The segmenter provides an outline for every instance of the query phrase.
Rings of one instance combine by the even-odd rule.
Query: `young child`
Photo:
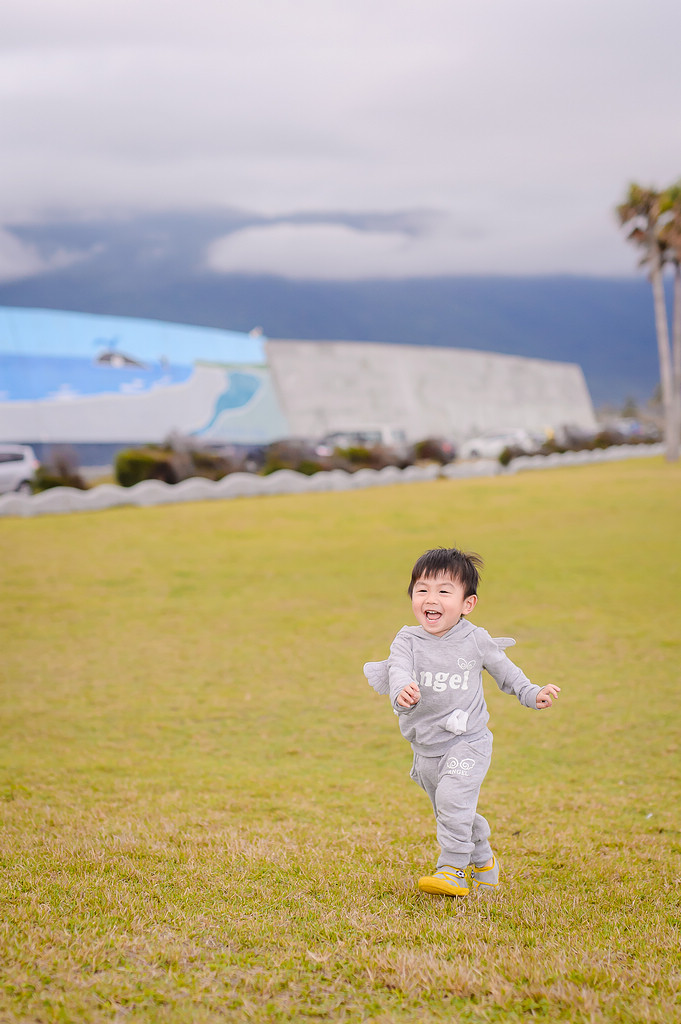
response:
[[[503,692],[515,694],[524,707],[541,709],[550,707],[561,689],[553,684],[542,687],[532,684],[502,650],[516,641],[506,638],[496,639],[464,618],[476,607],[481,557],[454,549],[439,548],[425,552],[415,563],[408,591],[418,626],[403,626],[393,641],[387,661],[365,664],[364,673],[378,693],[389,693],[403,735],[411,744],[414,754],[411,776],[427,793],[434,808],[441,851],[434,874],[418,880],[421,891],[460,897],[479,887],[491,889],[499,884],[499,867],[489,843],[490,829],[486,820],[476,811],[480,788],[491,762],[492,742],[482,684],[482,668],[487,669]]]

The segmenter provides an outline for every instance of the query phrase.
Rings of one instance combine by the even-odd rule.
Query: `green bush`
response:
[[[398,453],[387,446],[377,445],[372,447],[358,446],[352,446],[345,448],[337,448],[332,459],[334,464],[332,468],[343,468],[351,472],[363,468],[369,468],[378,470],[391,466],[395,466],[399,468],[404,468],[412,463],[411,459]]]
[[[293,439],[285,439],[271,444],[266,448],[264,464],[260,474],[268,475],[283,469],[295,471],[309,476],[329,468],[328,460],[315,458],[314,452],[309,444]]]
[[[411,459],[402,456],[389,448],[378,445],[369,447],[362,445],[334,449],[333,455],[317,456],[313,447],[307,442],[294,439],[287,439],[270,444],[265,451],[261,475],[268,475],[282,469],[289,469],[309,476],[321,472],[339,469],[351,473],[363,468],[381,469],[387,466],[398,466],[402,468],[411,464]]]
[[[292,467],[288,465],[281,460],[273,458],[268,458],[265,463],[261,471],[261,475],[266,476],[283,469],[291,469]]]
[[[454,460],[455,455],[453,446],[447,442],[437,438],[427,438],[414,443],[414,456],[416,460],[423,461],[437,462],[444,465]]]
[[[503,449],[498,458],[498,460],[502,466],[507,466],[512,460],[513,456],[511,448],[508,446]]]
[[[63,473],[48,466],[39,466],[35,473],[32,485],[33,492],[37,493],[58,487],[69,487],[81,490],[87,490],[88,486],[80,474],[76,472],[71,472]]]
[[[314,475],[324,469],[324,468],[320,462],[310,459],[302,459],[298,465],[297,470],[300,473],[309,476]]]
[[[71,449],[67,448],[63,450],[58,449],[52,453],[46,462],[37,467],[32,484],[33,493],[37,493],[58,487],[69,487],[81,490],[87,490],[88,486],[79,471],[77,458]]]
[[[374,450],[363,446],[352,446],[344,449],[336,449],[336,453],[349,462],[352,466],[371,466],[374,453]]]
[[[502,466],[506,467],[513,459],[529,454],[521,447],[516,445],[512,445],[504,448],[498,457],[498,460]]]
[[[221,479],[230,473],[242,468],[242,463],[220,454],[204,450],[195,450],[189,452],[193,467],[192,475],[199,476],[217,481]]]
[[[563,454],[569,450],[575,451],[579,450],[583,450],[588,447],[592,447],[589,442],[584,441],[569,448],[563,445],[558,444],[553,437],[545,441],[540,448],[538,453],[543,455],[556,454]]]
[[[123,487],[131,487],[140,482],[151,479],[161,480],[173,484],[178,482],[178,475],[172,464],[172,453],[167,450],[150,447],[137,449],[133,448],[124,450],[117,454],[114,467],[116,481]]]
[[[127,449],[118,453],[114,467],[116,480],[121,486],[130,487],[144,480],[155,479],[174,484],[191,477],[202,477],[216,481],[242,467],[242,462],[217,453],[201,449],[181,449],[168,446],[150,446]]]

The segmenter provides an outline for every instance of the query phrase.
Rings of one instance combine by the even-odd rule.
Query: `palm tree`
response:
[[[672,333],[672,384],[678,433],[681,434],[681,183],[677,183],[665,192],[663,202],[663,212],[667,215],[667,219],[660,232],[662,242],[665,247],[668,262],[672,265],[674,274]],[[679,439],[677,436],[677,456]]]
[[[664,434],[667,460],[674,461],[679,458],[679,402],[676,397],[663,278],[664,263],[668,255],[669,244],[662,233],[664,226],[673,220],[670,210],[670,195],[632,183],[629,188],[626,198],[616,209],[620,224],[632,226],[627,239],[642,250],[641,265],[647,266],[652,288],[664,415]]]

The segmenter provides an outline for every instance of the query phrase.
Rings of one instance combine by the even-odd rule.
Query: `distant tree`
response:
[[[631,227],[626,239],[639,248],[642,253],[640,264],[647,268],[652,288],[664,417],[664,435],[667,460],[676,461],[679,457],[681,418],[681,393],[675,381],[663,280],[664,266],[671,251],[668,228],[677,219],[674,210],[675,195],[673,188],[662,192],[632,183],[624,200],[616,209],[620,224]]]
[[[621,409],[621,415],[626,418],[630,418],[635,419],[638,415],[638,405],[636,400],[634,397],[630,396],[625,399]]]

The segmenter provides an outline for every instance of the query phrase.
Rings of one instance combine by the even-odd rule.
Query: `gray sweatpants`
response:
[[[415,752],[411,778],[421,786],[430,798],[435,814],[437,826],[437,838],[441,848],[437,868],[447,865],[462,868],[471,863],[481,866],[493,857],[489,842],[490,830],[488,823],[476,810],[480,789],[490,764],[492,749],[492,734],[488,731],[470,743],[464,736],[452,738],[452,744],[445,754],[439,757],[428,757]]]

